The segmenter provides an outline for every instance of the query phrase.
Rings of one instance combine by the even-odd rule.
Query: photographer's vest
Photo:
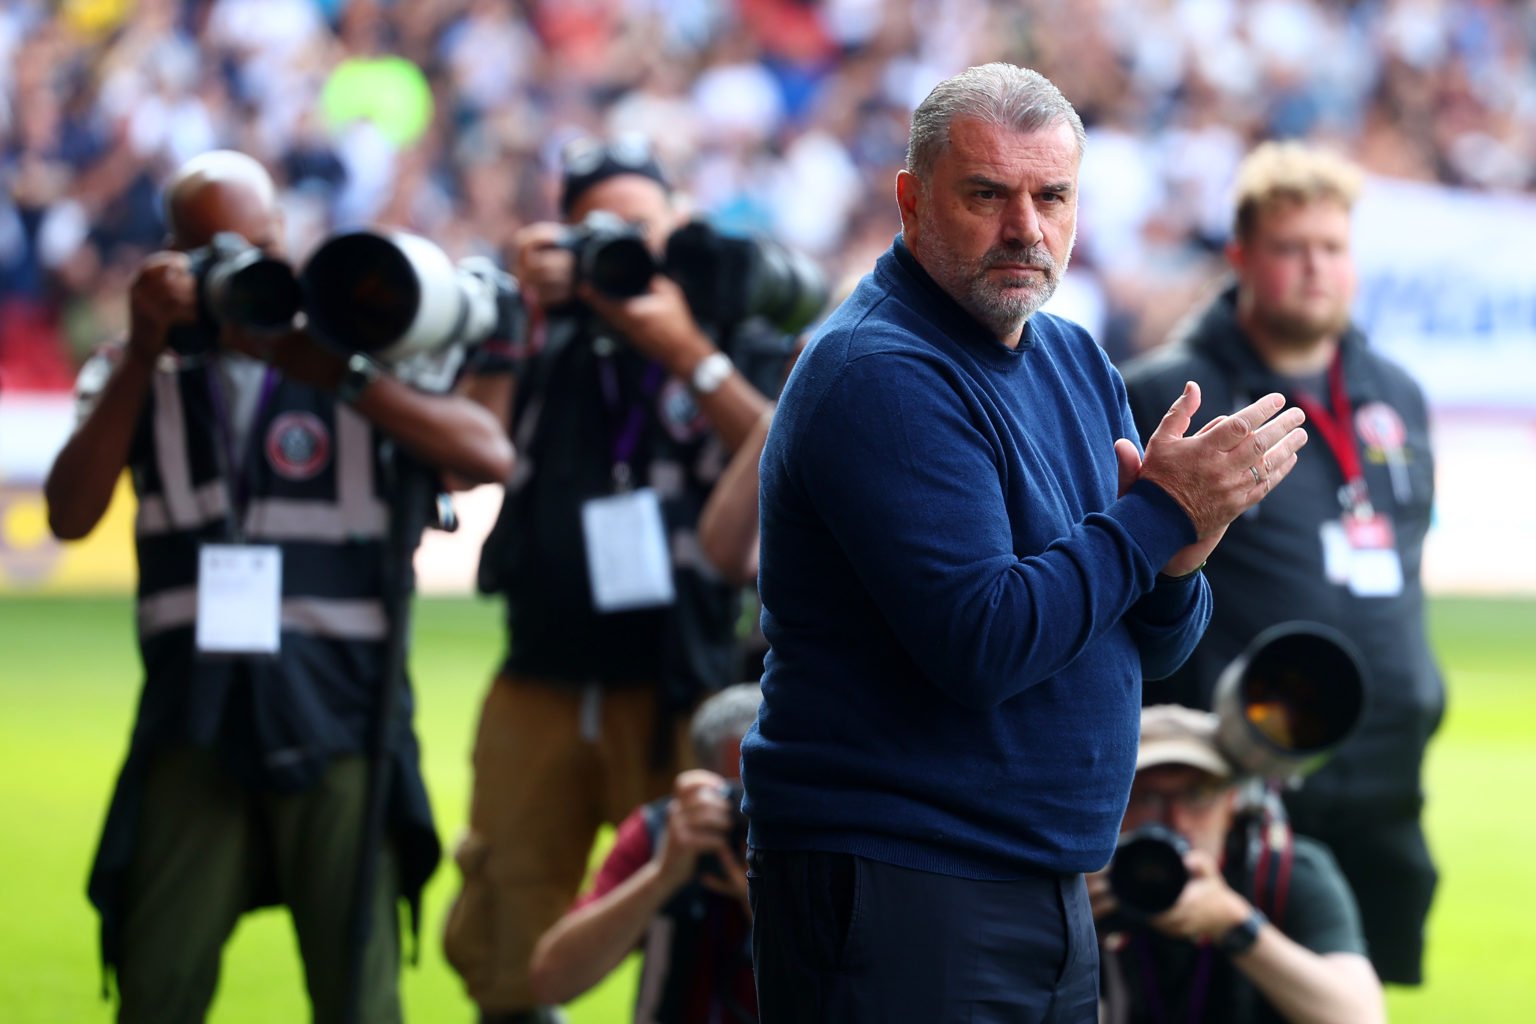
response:
[[[146,680],[136,738],[217,746],[231,754],[232,769],[280,789],[298,788],[313,780],[331,755],[362,751],[369,712],[378,696],[388,624],[381,594],[388,511],[378,486],[381,467],[374,433],[365,420],[324,393],[268,373],[241,451],[232,451],[227,384],[208,367],[198,365],[156,374],[129,463],[139,503],[135,529],[139,571],[137,621]],[[195,651],[199,549],[204,543],[275,545],[281,549],[280,651],[274,656],[208,657]]]

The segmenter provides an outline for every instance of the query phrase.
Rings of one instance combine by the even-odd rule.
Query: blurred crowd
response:
[[[582,134],[643,133],[698,210],[727,228],[768,232],[816,257],[834,280],[865,271],[898,228],[892,181],[903,162],[909,112],[938,80],[968,65],[1002,59],[1035,67],[1059,84],[1088,124],[1078,255],[1056,307],[1087,324],[1117,359],[1157,341],[1218,273],[1230,182],[1240,156],[1261,138],[1302,136],[1338,145],[1373,173],[1482,190],[1536,190],[1536,7],[1524,0],[435,0],[6,0],[0,15],[0,384],[13,390],[68,388],[80,358],[124,327],[126,281],[163,235],[157,187],[172,166],[209,147],[237,147],[266,163],[282,187],[290,256],[300,259],[331,231],[371,223],[427,234],[454,255],[501,255],[519,225],[556,214],[552,171],[563,143]]]

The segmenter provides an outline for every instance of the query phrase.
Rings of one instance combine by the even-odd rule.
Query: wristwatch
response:
[[[339,401],[350,404],[358,400],[367,389],[385,373],[382,366],[364,353],[358,352],[352,354],[347,360],[344,371],[336,387],[336,396]]]
[[[689,388],[696,395],[702,396],[711,394],[719,388],[734,370],[734,364],[725,353],[717,351],[707,356],[697,364],[690,377]]]
[[[1247,952],[1256,942],[1262,928],[1268,919],[1258,908],[1251,908],[1250,912],[1244,920],[1231,928],[1216,940],[1215,945],[1224,955],[1233,956]]]

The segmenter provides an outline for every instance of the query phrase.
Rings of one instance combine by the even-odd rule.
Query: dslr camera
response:
[[[234,232],[220,232],[205,246],[187,252],[196,292],[197,322],[177,325],[168,333],[168,346],[182,356],[203,354],[216,347],[219,331],[226,323],[251,332],[277,332],[289,328],[301,306],[300,286],[289,263],[269,256]]]
[[[1283,814],[1274,795],[1274,784],[1293,784],[1322,765],[1359,723],[1365,704],[1365,677],[1362,659],[1343,635],[1328,627],[1304,621],[1277,625],[1261,633],[1222,673],[1215,688],[1216,744],[1221,756],[1233,766],[1238,780],[1249,782],[1254,809]],[[1133,915],[1154,916],[1175,904],[1189,878],[1183,860],[1190,847],[1182,835],[1155,822],[1121,836],[1108,870],[1109,884],[1120,904]]]
[[[732,819],[732,827],[727,840],[729,848],[739,854],[743,854],[747,845],[748,820],[741,808],[744,792],[744,786],[738,779],[727,783],[722,789],[722,795],[729,805]],[[710,874],[723,878],[724,872],[717,856],[713,854],[706,854],[700,858],[697,871],[701,875]]]
[[[725,332],[748,318],[761,317],[781,333],[796,334],[814,321],[826,304],[829,293],[824,275],[811,259],[767,238],[727,236],[701,220],[693,220],[672,231],[660,261],[654,256],[639,229],[608,211],[595,211],[582,222],[568,229],[560,244],[575,256],[575,281],[591,283],[600,293],[618,300],[644,293],[657,272],[677,280],[698,323]]]

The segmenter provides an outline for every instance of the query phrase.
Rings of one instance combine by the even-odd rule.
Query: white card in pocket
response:
[[[603,613],[672,604],[675,598],[670,557],[659,499],[654,489],[644,488],[584,502],[581,511],[591,589],[595,607]]]
[[[277,653],[280,642],[281,573],[281,551],[277,546],[209,544],[200,547],[197,595],[196,643],[200,652],[226,654]]]

